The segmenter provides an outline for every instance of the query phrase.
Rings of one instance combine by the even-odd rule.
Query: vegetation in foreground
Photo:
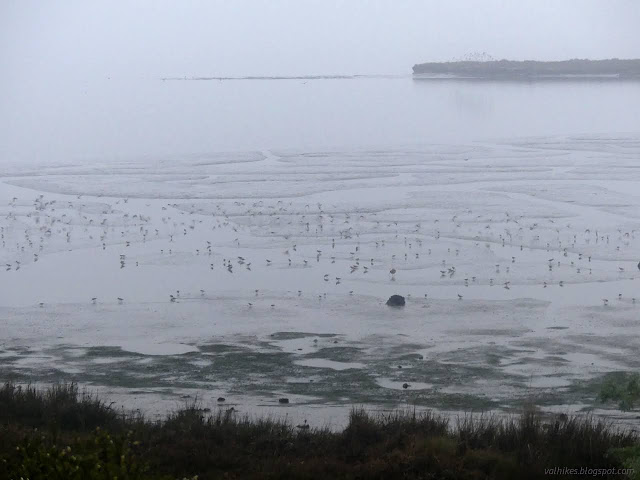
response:
[[[375,417],[362,410],[353,410],[347,427],[341,432],[318,429],[297,428],[285,422],[267,419],[252,421],[225,410],[209,414],[192,405],[170,415],[162,421],[149,421],[140,416],[115,411],[95,396],[80,391],[74,383],[44,389],[7,383],[0,390],[0,479],[116,479],[120,480],[197,478],[202,479],[286,479],[365,478],[388,479],[523,479],[544,477],[545,469],[557,467],[605,469],[635,468],[635,478],[640,478],[640,444],[637,436],[590,418],[559,418],[547,424],[533,409],[508,419],[466,416],[454,424],[432,413],[399,412]],[[554,475],[555,478],[581,478],[577,475]],[[618,473],[599,478],[626,478]]]

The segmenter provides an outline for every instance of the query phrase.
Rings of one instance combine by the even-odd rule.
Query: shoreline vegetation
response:
[[[231,409],[209,412],[193,402],[157,421],[151,421],[136,413],[116,410],[95,395],[79,389],[76,384],[61,384],[43,388],[6,383],[0,389],[0,479],[113,479],[124,480],[153,479],[294,479],[354,478],[453,479],[540,479],[554,469],[556,478],[588,478],[599,472],[599,478],[640,478],[640,438],[636,432],[617,428],[612,424],[586,416],[559,415],[549,421],[532,407],[508,418],[485,415],[464,415],[454,422],[430,412],[400,411],[375,415],[358,408],[352,410],[348,424],[343,431],[336,432],[269,418],[255,419],[240,416]],[[591,469],[583,475],[570,474],[571,469]]]
[[[505,60],[434,62],[417,64],[413,66],[413,73],[415,78],[506,79],[559,79],[586,78],[635,79],[640,80],[640,59],[608,59],[600,60],[572,59],[560,61],[517,61]]]

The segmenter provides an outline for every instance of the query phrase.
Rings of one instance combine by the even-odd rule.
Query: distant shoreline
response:
[[[580,79],[608,80],[627,79],[640,79],[640,59],[617,59],[595,60],[573,59],[561,61],[513,61],[509,60],[489,61],[470,61],[436,62],[417,64],[413,66],[414,78],[437,79]]]
[[[251,81],[255,80],[259,81],[286,80],[298,80],[302,81],[317,80],[342,80],[365,79],[388,79],[407,78],[407,74],[400,75],[394,74],[328,74],[324,75],[302,75],[280,76],[268,76],[264,75],[260,76],[199,76],[167,77],[161,77],[161,81],[173,81],[177,80],[188,81],[210,81],[214,80],[223,81]]]

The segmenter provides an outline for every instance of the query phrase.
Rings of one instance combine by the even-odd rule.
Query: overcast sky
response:
[[[339,73],[344,74],[409,73],[412,65],[420,61],[444,60],[483,50],[497,58],[522,59],[561,59],[565,58],[640,57],[640,0],[477,0],[473,1],[381,0],[279,0],[174,1],[158,0],[135,1],[95,0],[57,1],[1,0],[0,5],[0,63],[3,73],[16,80],[28,75],[120,76],[223,75],[274,75]]]
[[[405,142],[463,141],[478,138],[583,132],[626,131],[637,128],[636,114],[640,100],[637,83],[614,85],[500,85],[421,85],[411,81],[411,68],[415,63],[455,59],[476,51],[507,59],[640,58],[640,0],[205,0],[0,0],[0,163],[86,161],[90,158],[108,159],[261,148],[278,146],[395,145]],[[387,74],[408,76],[361,81],[271,82],[161,82],[161,77],[320,75],[324,74]]]

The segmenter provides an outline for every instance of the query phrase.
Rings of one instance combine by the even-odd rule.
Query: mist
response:
[[[636,422],[636,413],[602,401],[601,386],[638,370],[640,265],[640,62],[565,62],[544,70],[540,63],[569,59],[640,58],[640,10],[638,0],[433,1],[413,0],[39,1],[6,0],[0,3],[0,381],[0,394],[13,398],[13,385],[72,383],[97,391],[110,418],[135,408],[152,420],[186,402],[230,418],[271,416],[312,434],[315,426],[343,430],[355,405],[368,411],[427,410],[458,418],[466,412],[511,413],[533,402],[544,419],[535,438],[563,442],[558,430],[590,441],[589,430],[553,416],[564,411]],[[189,440],[185,466],[160,458],[173,479],[200,474]],[[416,63],[458,60],[476,52],[493,58],[542,62],[457,62],[412,68]],[[506,451],[505,466],[539,451],[527,443]],[[447,448],[460,442],[435,440],[453,455],[486,455],[480,450]],[[254,445],[289,445],[263,429]],[[41,425],[10,425],[8,430],[40,437]],[[15,458],[23,452],[8,441],[0,444],[0,458]],[[234,461],[209,472],[252,466],[252,461]],[[419,474],[441,451],[404,471]],[[475,457],[456,457],[455,466],[476,468]],[[355,451],[364,423],[346,436]],[[603,453],[617,446],[597,430]],[[398,449],[423,442],[398,436]],[[334,464],[317,458],[305,464],[311,469]],[[389,458],[411,462],[416,449]],[[30,418],[59,418],[42,408]],[[32,461],[15,460],[22,477]],[[554,453],[535,456],[563,465]],[[225,437],[236,453],[249,451]],[[225,455],[211,447],[213,464]],[[528,439],[508,427],[505,436]],[[566,465],[581,465],[582,459],[570,457]],[[137,453],[154,449],[149,439]],[[628,382],[637,394],[637,375]],[[306,452],[310,443],[287,452]]]
[[[176,2],[150,0],[133,2],[83,1],[44,2],[24,1],[3,1],[0,19],[0,59],[5,81],[21,83],[33,76],[84,78],[96,76],[157,78],[162,76],[203,75],[388,74],[407,74],[414,63],[425,61],[444,61],[476,51],[484,51],[496,58],[549,60],[572,58],[639,57],[640,49],[637,27],[640,23],[640,10],[634,0],[598,1],[526,1],[488,0],[481,2],[402,1],[376,0],[357,2],[342,0],[301,1],[210,1]]]

